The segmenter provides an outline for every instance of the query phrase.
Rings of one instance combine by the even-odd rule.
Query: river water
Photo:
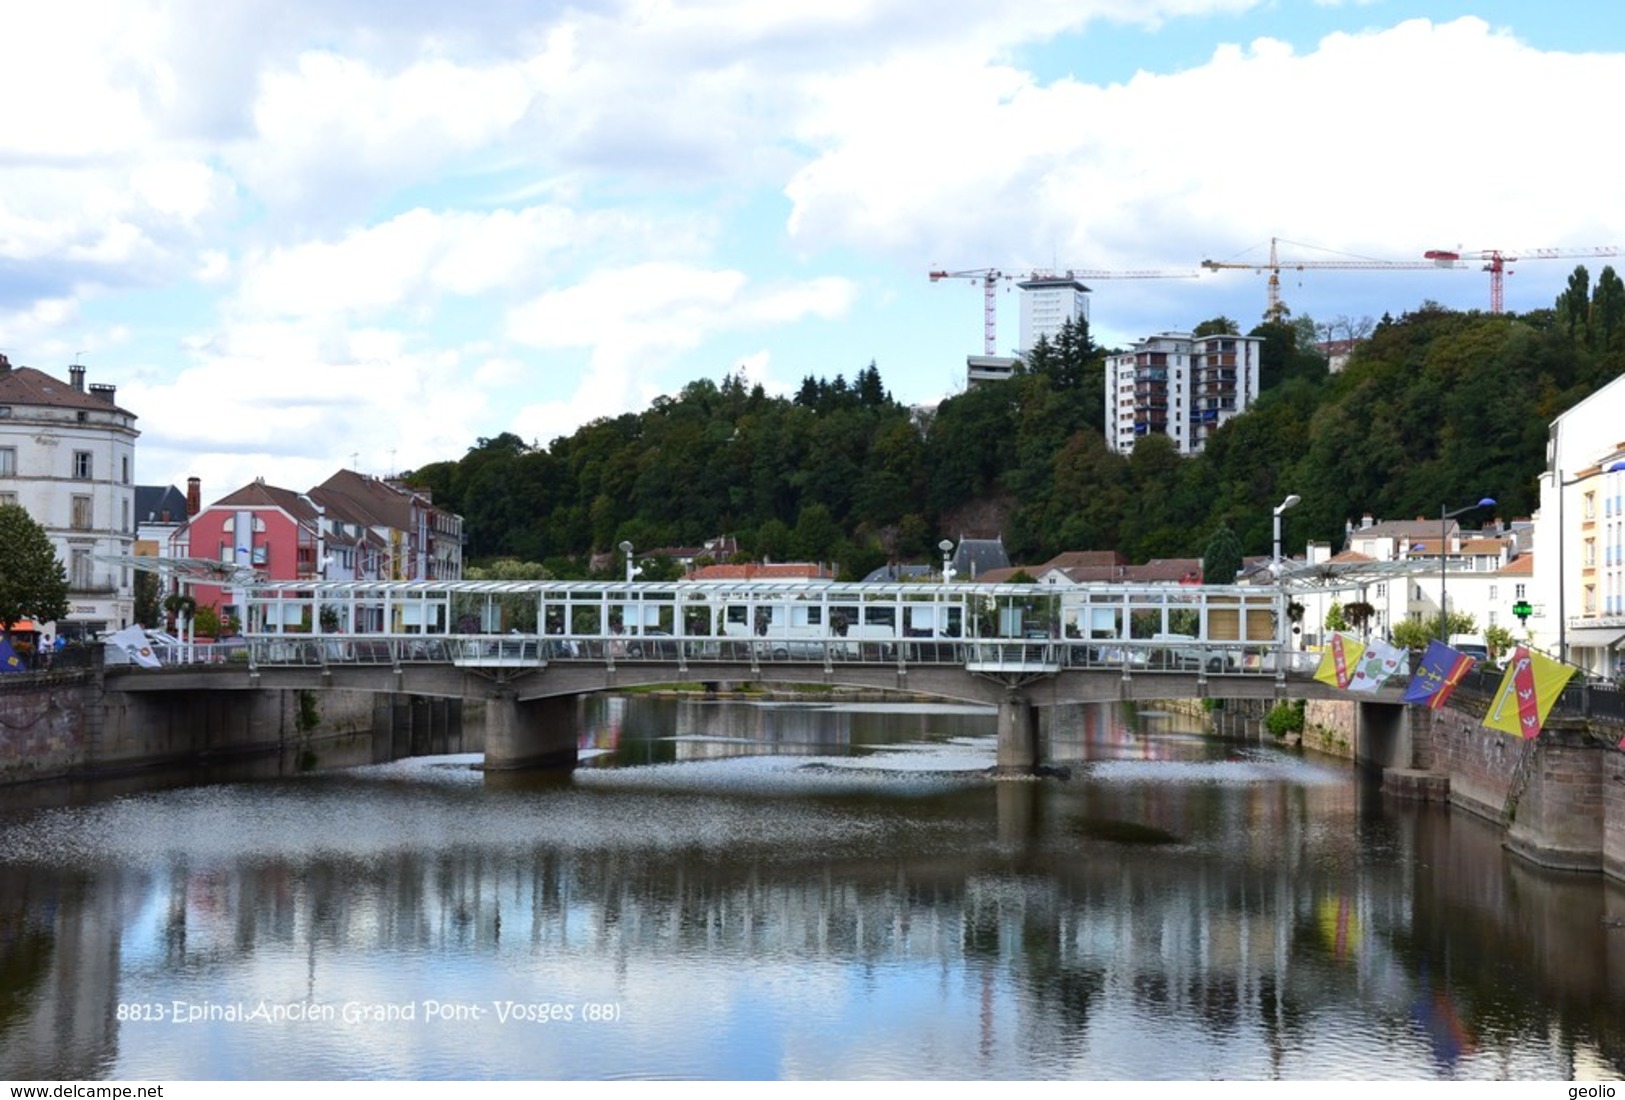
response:
[[[9,792],[0,819],[0,1079],[694,1078],[1457,1079],[1620,1077],[1625,1070],[1625,891],[1594,876],[1546,873],[1506,856],[1491,825],[1456,811],[1382,800],[1345,763],[1201,737],[1189,719],[1104,706],[1061,709],[1045,735],[1047,756],[1072,768],[1070,780],[991,781],[996,715],[982,708],[864,703],[760,703],[641,697],[590,700],[574,775],[485,776],[466,755],[164,789]]]

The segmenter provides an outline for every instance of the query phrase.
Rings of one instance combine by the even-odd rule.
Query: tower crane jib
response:
[[[932,282],[948,279],[965,279],[982,285],[984,297],[984,354],[991,356],[997,354],[996,324],[997,288],[1000,283],[1061,279],[1091,280],[1122,279],[1199,278],[1201,271],[1173,271],[1141,270],[1113,271],[1090,269],[1033,269],[1023,272],[1008,272],[993,268],[956,271],[932,270],[927,274]]]

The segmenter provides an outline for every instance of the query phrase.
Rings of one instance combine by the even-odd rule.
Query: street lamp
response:
[[[943,583],[948,583],[951,579],[952,573],[951,560],[953,548],[953,544],[951,540],[945,538],[938,543],[938,548],[943,557],[942,576]]]
[[[1296,494],[1289,494],[1282,503],[1273,509],[1273,539],[1272,570],[1278,581],[1281,574],[1281,565],[1282,517],[1283,513],[1301,502],[1301,497]]]
[[[619,545],[619,549],[624,553],[626,566],[626,582],[631,583],[634,577],[633,550],[634,550],[633,544],[629,541],[622,541]]]
[[[1287,610],[1282,581],[1282,514],[1300,503],[1302,498],[1297,494],[1289,494],[1273,511],[1273,533],[1272,572],[1276,589],[1276,666],[1278,679],[1284,676],[1284,663],[1281,655],[1287,640]]]
[[[1497,503],[1494,498],[1484,497],[1477,502],[1451,511],[1446,511],[1447,505],[1441,504],[1441,530],[1440,563],[1441,590],[1440,595],[1440,626],[1438,640],[1444,644],[1449,645],[1446,593],[1447,535],[1449,519],[1481,507],[1493,507]]]

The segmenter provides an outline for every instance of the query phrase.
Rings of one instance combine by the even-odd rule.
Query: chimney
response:
[[[85,372],[86,368],[82,365],[74,364],[69,367],[70,378],[72,387],[75,391],[83,392],[85,387]]]
[[[186,507],[188,517],[196,517],[201,511],[201,482],[199,477],[190,477],[187,482]]]
[[[1374,523],[1373,516],[1369,513],[1365,513],[1362,518],[1361,525],[1362,530],[1367,529],[1372,527]]]
[[[0,353],[0,374],[8,373],[12,369],[9,359],[4,353]]]
[[[110,405],[115,404],[116,386],[107,384],[90,384],[89,391],[91,395],[106,401]]]

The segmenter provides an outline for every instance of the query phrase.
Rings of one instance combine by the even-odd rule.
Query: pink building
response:
[[[170,538],[174,556],[217,561],[228,567],[248,568],[265,580],[313,580],[318,578],[318,550],[323,541],[318,510],[305,495],[256,480],[202,509]],[[190,590],[199,607],[214,607],[224,621],[228,616],[240,616],[231,587],[195,582]]]

